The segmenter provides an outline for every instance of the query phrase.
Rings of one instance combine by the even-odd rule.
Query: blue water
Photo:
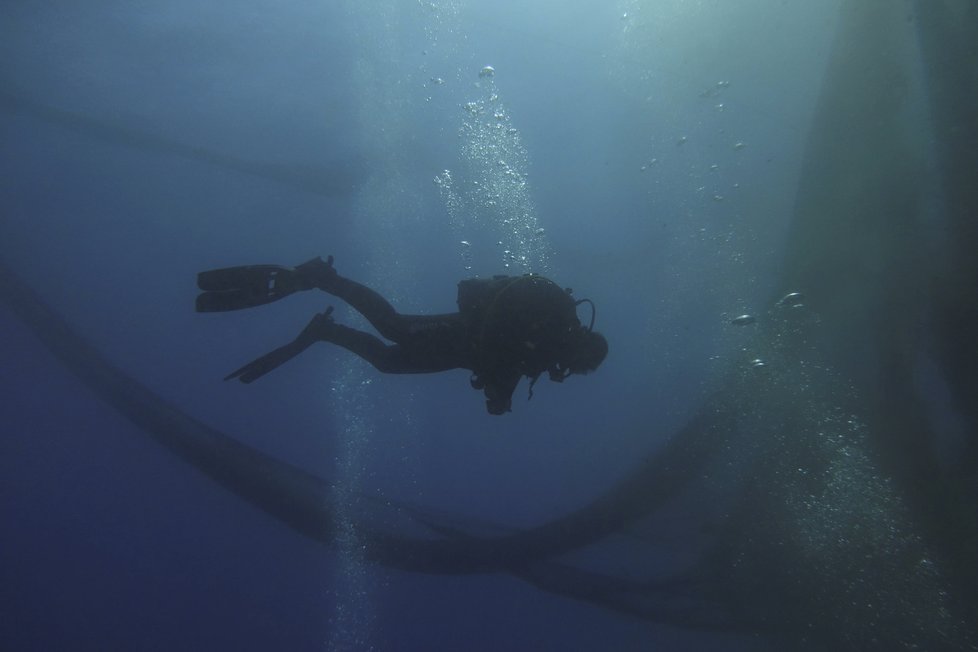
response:
[[[755,634],[695,631],[649,621],[548,592],[503,573],[451,577],[393,570],[362,559],[356,529],[362,493],[420,506],[474,528],[525,528],[570,512],[610,487],[693,415],[744,342],[729,318],[760,308],[775,293],[805,145],[833,35],[839,2],[592,2],[411,2],[175,2],[6,3],[0,13],[0,77],[3,87],[0,157],[0,255],[109,360],[177,408],[276,458],[330,479],[339,532],[333,548],[305,539],[166,452],[62,367],[6,308],[0,312],[3,347],[0,464],[0,648],[7,650],[755,650],[773,643]],[[538,271],[593,301],[611,352],[598,372],[557,385],[541,378],[531,402],[523,381],[506,416],[489,416],[463,370],[425,376],[383,376],[345,351],[321,343],[252,386],[220,380],[231,370],[294,337],[313,314],[333,303],[342,322],[362,326],[358,317],[330,296],[308,293],[246,312],[195,314],[197,271],[253,263],[296,264],[331,253],[341,273],[374,287],[406,314],[453,311],[458,279]],[[584,550],[588,564],[634,577],[628,568],[683,568],[684,542],[659,531],[655,537]]]

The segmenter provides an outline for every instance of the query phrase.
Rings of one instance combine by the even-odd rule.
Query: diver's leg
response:
[[[391,304],[378,293],[365,285],[339,275],[333,267],[333,256],[328,256],[327,260],[315,259],[296,268],[297,272],[307,275],[307,283],[343,300],[365,317],[382,336],[396,342],[402,341],[409,333],[404,316],[399,314]]]
[[[319,340],[334,343],[356,354],[384,373],[404,374],[409,373],[428,373],[455,368],[459,365],[453,358],[437,355],[429,355],[423,350],[414,351],[399,345],[389,345],[373,335],[336,323],[331,316],[333,309],[331,305],[324,313],[318,314],[312,319],[295,340],[264,355],[228,375],[225,380],[237,378],[244,383],[250,383],[290,360]]]
[[[460,339],[453,322],[438,322],[439,328],[420,333],[411,333],[410,343],[390,345],[373,335],[335,322],[327,311],[321,320],[312,322],[307,328],[316,339],[336,344],[359,356],[383,373],[400,374],[431,373],[458,368],[465,364],[456,341]],[[410,325],[414,323],[414,316],[403,316],[396,316]],[[431,326],[437,325],[432,321]]]
[[[457,368],[459,363],[442,355],[427,355],[423,351],[397,344],[389,345],[373,335],[339,324],[333,323],[321,333],[321,339],[338,345],[356,354],[382,373],[403,374],[431,373]]]
[[[464,326],[458,313],[451,313],[431,315],[407,315],[398,313],[392,305],[378,293],[365,285],[339,275],[333,267],[333,257],[329,256],[325,262],[320,259],[316,259],[297,268],[300,272],[305,267],[315,287],[342,299],[366,318],[383,337],[405,346],[403,355],[408,359],[412,356],[423,358],[415,362],[402,362],[405,367],[435,367],[440,370],[462,367],[460,359],[465,349]],[[446,358],[443,362],[435,361],[437,357]],[[388,352],[387,356],[398,357],[392,352]]]

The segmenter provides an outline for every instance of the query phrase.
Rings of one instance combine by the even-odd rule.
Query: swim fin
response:
[[[199,288],[205,291],[196,298],[196,312],[220,312],[247,308],[269,303],[285,297],[300,289],[293,278],[295,272],[285,267],[273,265],[251,265],[206,271],[198,274],[197,283]]]
[[[334,274],[331,255],[326,262],[317,257],[294,268],[272,265],[254,265],[223,268],[199,273],[197,279],[198,288],[205,291],[196,298],[196,312],[221,312],[243,309],[271,303],[299,291],[311,289]]]
[[[266,354],[247,364],[225,377],[225,381],[235,378],[246,384],[250,383],[280,366],[298,355],[311,345],[313,341],[306,342],[295,340]]]
[[[235,378],[246,384],[250,383],[280,366],[295,357],[316,342],[325,339],[331,326],[334,322],[331,316],[334,307],[329,306],[325,312],[315,315],[295,340],[264,355],[236,370],[224,378],[225,381]]]

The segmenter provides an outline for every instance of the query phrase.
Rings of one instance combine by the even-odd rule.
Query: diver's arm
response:
[[[499,415],[511,411],[511,398],[521,377],[520,372],[511,372],[504,374],[495,374],[490,378],[486,379],[484,390],[487,410],[490,414]]]

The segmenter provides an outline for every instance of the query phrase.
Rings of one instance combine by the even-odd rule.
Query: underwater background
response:
[[[973,344],[978,130],[978,8],[965,0],[719,0],[263,2],[5,2],[0,10],[0,410],[0,650],[962,650],[977,649],[978,348]],[[364,328],[362,318],[332,297],[311,292],[241,313],[195,314],[198,271],[256,263],[292,265],[332,254],[339,273],[374,287],[404,313],[452,312],[460,278],[537,272],[591,300],[611,353],[596,373],[516,389],[511,414],[490,417],[464,370],[415,376],[382,375],[343,349],[321,343],[251,386],[222,380],[232,369],[293,338],[315,313],[335,304],[337,321]]]

